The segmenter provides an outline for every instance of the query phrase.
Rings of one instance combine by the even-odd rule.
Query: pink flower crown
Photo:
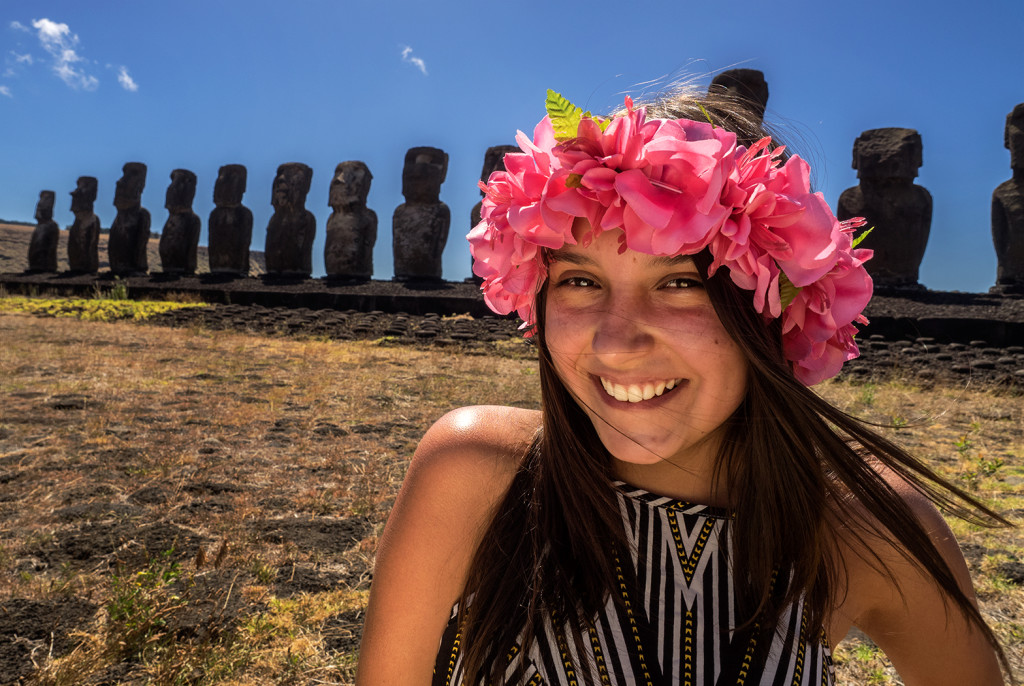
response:
[[[506,171],[493,172],[483,189],[482,220],[468,235],[476,275],[483,278],[482,289],[487,306],[501,315],[516,311],[527,329],[535,323],[535,298],[548,274],[543,252],[576,243],[572,231],[575,218],[587,218],[595,237],[605,230],[622,229],[622,248],[659,256],[691,255],[708,248],[713,257],[708,276],[725,266],[736,286],[753,292],[754,309],[768,318],[782,317],[783,351],[799,381],[809,386],[836,375],[845,361],[858,357],[854,322],[868,323],[862,313],[872,295],[872,282],[863,265],[873,251],[856,248],[853,231],[864,224],[863,218],[839,222],[820,193],[810,192],[808,163],[794,154],[782,164],[782,147],[771,150],[768,136],[748,148],[737,144],[736,135],[710,123],[681,119],[646,119],[644,108],[635,109],[627,96],[625,114],[607,119],[596,118],[548,90],[548,115],[536,126],[532,143],[520,130],[516,139],[523,152],[505,155]]]

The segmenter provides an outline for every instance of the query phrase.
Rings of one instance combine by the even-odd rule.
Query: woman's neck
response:
[[[728,508],[730,504],[725,483],[715,483],[712,461],[702,461],[696,464],[688,463],[682,466],[666,460],[654,464],[642,465],[614,459],[613,464],[613,472],[617,478],[633,486],[650,492],[654,494],[688,502],[716,507]]]

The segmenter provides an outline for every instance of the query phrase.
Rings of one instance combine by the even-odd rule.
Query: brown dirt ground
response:
[[[480,384],[490,372],[525,378],[522,360],[502,359],[485,364],[481,355],[451,356],[393,347],[263,338],[242,334],[177,330],[168,328],[0,315],[0,512],[0,675],[0,683],[13,683],[64,654],[84,638],[74,632],[106,623],[115,578],[133,578],[157,562],[180,565],[178,581],[189,596],[179,609],[169,608],[166,623],[176,640],[225,640],[247,617],[266,611],[278,600],[335,592],[341,589],[366,595],[375,541],[415,443],[438,414],[436,397],[450,398],[455,404],[511,402],[535,407],[529,393],[518,396],[505,384]],[[317,660],[344,664],[358,644],[363,605],[351,603],[312,627],[320,646]],[[137,660],[125,659],[119,670],[138,674]],[[381,376],[381,364],[394,372]]]

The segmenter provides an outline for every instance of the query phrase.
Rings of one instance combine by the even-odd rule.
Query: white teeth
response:
[[[670,390],[680,383],[683,379],[673,379],[655,383],[639,384],[632,384],[627,386],[619,385],[602,378],[601,383],[606,392],[620,402],[636,403],[662,395],[665,391]]]

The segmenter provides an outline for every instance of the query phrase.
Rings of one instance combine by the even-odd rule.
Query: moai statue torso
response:
[[[921,288],[918,282],[919,270],[927,245],[932,212],[932,199],[928,190],[912,183],[922,162],[922,145],[920,135],[912,129],[898,128],[883,128],[864,131],[854,144],[853,168],[858,170],[859,185],[844,191],[839,198],[837,215],[840,220],[858,216],[866,218],[868,227],[875,227],[860,247],[874,249],[874,256],[867,267],[877,287]]]
[[[57,272],[57,261],[58,245],[60,232],[58,224],[52,219],[55,196],[54,191],[44,190],[40,194],[35,213],[35,217],[38,223],[31,236],[28,257],[28,270],[32,272]]]
[[[722,72],[715,76],[710,85],[708,90],[710,94],[724,94],[739,101],[760,119],[763,119],[764,114],[769,96],[769,90],[762,71],[751,69],[730,69]]]
[[[505,154],[522,152],[518,146],[507,145],[489,147],[486,151],[481,176],[481,182],[486,183],[493,172],[506,170],[504,159]],[[475,204],[471,210],[470,225],[471,230],[481,222],[482,201]],[[479,285],[484,281],[473,274],[472,280]],[[481,190],[481,196],[485,191]]]
[[[312,169],[303,163],[289,163],[279,166],[273,185],[272,205],[276,209],[268,224],[265,248],[267,274],[273,276],[309,277],[312,271],[312,249],[316,227],[316,220],[313,214],[303,207],[312,181]]]
[[[1016,105],[1007,117],[1004,139],[1006,148],[1010,149],[1012,178],[999,185],[992,194],[992,235],[998,261],[996,286],[1015,292],[1024,291],[1024,103]]]
[[[170,212],[160,237],[159,248],[162,270],[166,274],[194,274],[197,266],[197,251],[201,228],[201,219],[191,210],[196,190],[197,179],[195,174],[189,170],[177,169],[170,174],[171,182],[165,195],[165,208]]]
[[[141,198],[145,184],[147,169],[145,164],[132,162],[124,165],[123,174],[116,184],[114,204],[118,211],[111,226],[108,247],[108,256],[111,272],[120,275],[139,273],[146,273],[148,269],[147,251],[150,234],[150,213],[141,206]]]
[[[325,250],[325,267],[328,278],[337,279],[369,280],[373,273],[373,249],[376,241],[378,222],[376,213],[367,207],[366,203],[372,179],[372,175],[366,164],[360,161],[346,161],[337,165],[330,187],[329,204],[334,209],[327,222],[327,232]]]
[[[242,165],[233,164],[220,167],[218,176],[214,189],[214,202],[216,206],[209,216],[209,260],[211,273],[244,276],[249,274],[249,249],[252,237],[253,217],[252,212],[242,204],[247,182],[247,169]]]
[[[393,239],[394,279],[399,280],[442,280],[442,254],[445,246],[450,225],[450,210],[439,198],[440,188],[446,176],[448,156],[443,150],[430,147],[411,148],[407,153],[403,170],[403,192],[406,202],[398,206],[393,215]]]
[[[68,233],[67,253],[70,272],[75,273],[96,273],[98,269],[98,242],[100,230],[99,218],[94,214],[94,203],[97,196],[98,183],[95,177],[82,176],[78,178],[75,190],[71,192],[71,210],[76,217]]]

